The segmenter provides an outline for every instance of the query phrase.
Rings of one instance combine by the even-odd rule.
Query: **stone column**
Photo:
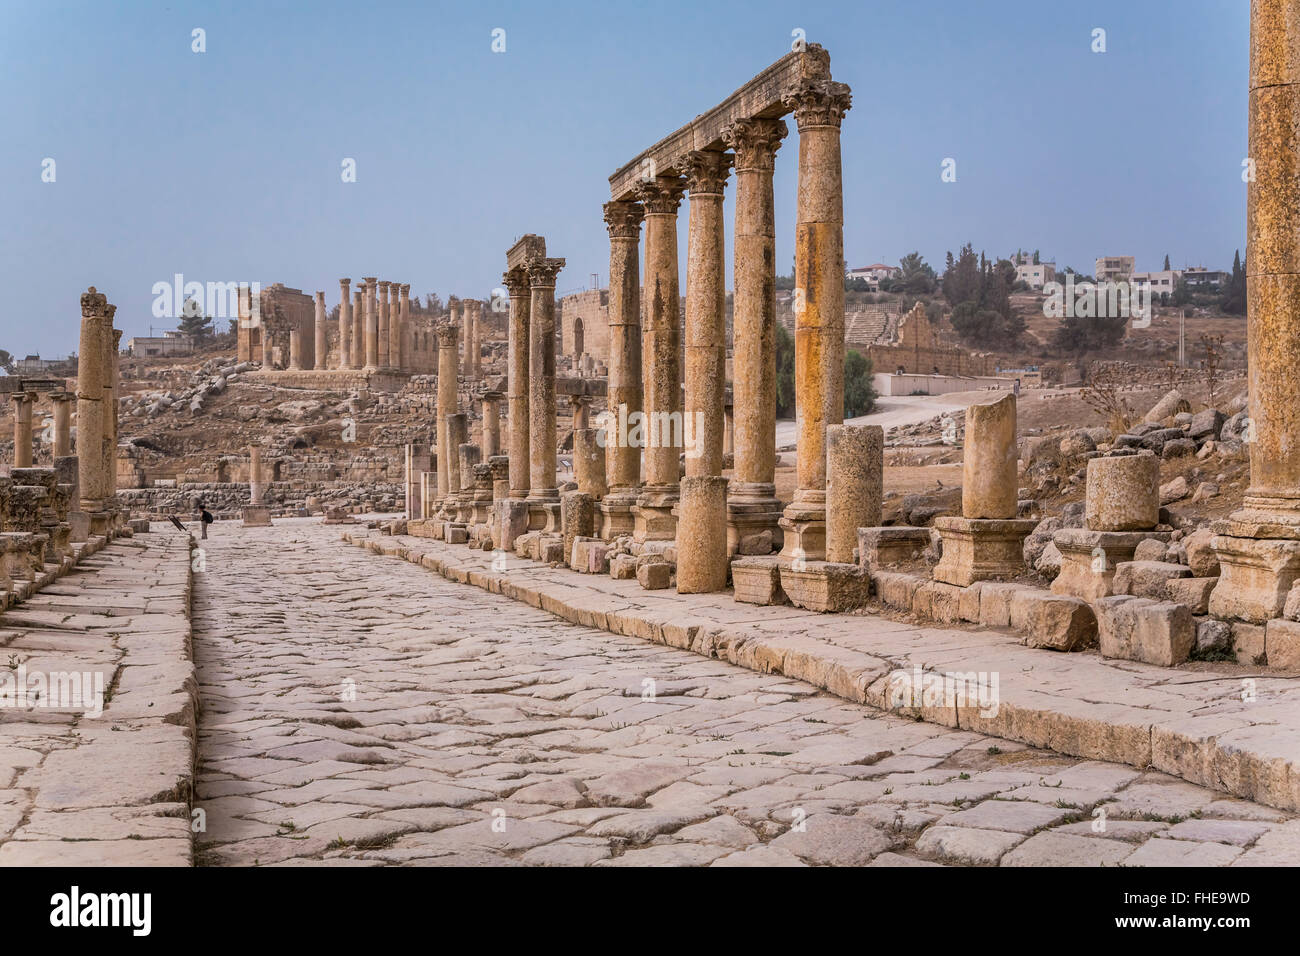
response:
[[[251,446],[249,450],[250,457],[249,472],[250,503],[254,508],[262,505],[264,489],[260,446]]]
[[[349,368],[356,370],[363,368],[365,363],[365,322],[364,299],[364,279],[353,294],[351,352],[349,356]]]
[[[642,353],[640,312],[639,239],[644,213],[640,203],[619,201],[604,204],[604,216],[610,237],[610,260],[608,309],[610,342],[606,413],[603,422],[607,481],[610,490],[600,503],[601,520],[600,534],[605,540],[634,531],[633,507],[639,494],[641,447],[628,441],[627,420],[630,413],[642,411]]]
[[[503,282],[509,291],[510,301],[508,336],[507,401],[508,409],[508,447],[511,499],[523,499],[527,497],[530,479],[529,460],[530,433],[529,420],[529,340],[531,295],[527,273],[520,268],[503,274]]]
[[[556,403],[555,294],[556,276],[565,263],[564,258],[534,258],[527,265],[531,296],[529,312],[529,444],[530,479],[528,499],[530,529],[556,531],[558,519]]]
[[[795,372],[798,415],[796,495],[780,520],[784,535],[783,556],[820,560],[825,556],[826,454],[825,427],[843,422],[844,299],[843,218],[840,123],[852,100],[848,86],[823,77],[804,79],[784,96],[785,107],[794,110],[799,131],[799,159],[795,270]]]
[[[379,366],[379,319],[376,306],[377,285],[378,281],[377,277],[365,277],[365,371],[370,372],[376,371]]]
[[[324,291],[316,291],[315,296],[315,316],[313,369],[327,369],[327,354],[328,350],[326,330],[326,318],[325,295]]]
[[[635,507],[634,537],[639,543],[648,540],[671,540],[675,534],[675,520],[671,512],[678,499],[681,449],[670,425],[681,417],[682,404],[680,367],[681,329],[677,243],[677,211],[687,183],[681,177],[661,177],[639,184],[637,193],[645,208],[646,232],[646,264],[645,293],[648,298],[643,343],[643,368],[646,444],[646,480]]]
[[[1023,541],[1037,524],[1033,519],[1016,519],[1018,504],[1016,397],[1010,394],[994,402],[967,407],[963,457],[962,517],[946,516],[934,519],[933,525],[943,538],[943,556],[932,572],[935,581],[966,587],[979,580],[1012,577],[1024,571]]]
[[[456,413],[458,400],[457,365],[457,329],[453,323],[438,327],[437,333],[439,348],[436,425],[437,483],[438,499],[440,503],[446,500],[451,490],[450,481],[450,467],[452,452],[447,442],[446,417]]]
[[[110,460],[106,402],[111,374],[112,322],[116,307],[107,303],[106,297],[92,286],[81,297],[82,320],[80,334],[77,388],[78,414],[78,464],[82,511],[89,517],[89,534],[102,535],[108,531],[108,499],[112,493],[114,476],[107,473],[106,464]]]
[[[111,328],[109,332],[110,349],[107,356],[109,388],[104,421],[108,440],[105,450],[105,472],[107,483],[107,496],[108,508],[115,527],[121,524],[123,517],[116,498],[117,486],[116,464],[119,433],[119,419],[121,386],[120,367],[120,346],[123,330]]]
[[[463,413],[457,412],[446,415],[441,419],[446,435],[445,441],[448,451],[448,492],[443,506],[450,521],[458,521],[462,493],[464,486],[461,479],[469,477],[461,474],[461,447],[467,436],[467,416]]]
[[[462,440],[457,449],[460,486],[458,518],[461,523],[470,524],[472,519],[475,485],[474,467],[481,462],[481,453],[478,446],[468,441],[468,415],[463,412],[454,417],[459,420],[454,427],[459,430],[459,436]]]
[[[57,392],[51,395],[53,404],[53,443],[52,454],[55,459],[71,455],[71,407],[74,395],[67,392]]]
[[[288,369],[297,371],[302,369],[302,349],[301,336],[300,331],[296,328],[292,328],[289,333],[290,339],[290,355]]]
[[[501,392],[489,391],[482,394],[482,449],[484,458],[489,459],[497,455],[500,449],[499,407]]]
[[[378,365],[385,368],[389,365],[390,343],[390,282],[381,280],[378,285]]]
[[[722,590],[726,587],[729,567],[726,532],[727,510],[727,479],[716,475],[688,475],[681,480],[681,496],[678,508],[677,563],[677,589],[679,593],[704,593]]]
[[[394,334],[390,354],[390,364],[400,371],[408,371],[410,366],[410,356],[409,284],[394,285],[396,300],[394,307],[396,316],[392,323],[397,330]]]
[[[1281,616],[1288,592],[1300,575],[1300,403],[1300,200],[1300,2],[1296,0],[1253,0],[1251,7],[1249,98],[1249,157],[1255,173],[1247,188],[1247,293],[1249,424],[1246,434],[1250,459],[1250,480],[1241,509],[1212,527],[1222,575],[1208,606],[1212,616],[1260,622]]]
[[[501,507],[510,498],[509,477],[509,461],[506,455],[490,456],[488,463],[491,467],[493,498],[490,526],[494,548],[503,548],[504,539],[501,523]]]
[[[32,413],[36,394],[28,392],[12,394],[14,406],[14,456],[13,468],[31,468],[33,463]]]
[[[459,330],[461,346],[460,365],[460,375],[469,381],[472,371],[470,357],[470,340],[471,336],[469,300],[458,300],[456,302],[456,311],[455,315]]]
[[[572,429],[575,431],[589,428],[591,398],[585,395],[570,395],[570,411],[572,423]]]
[[[721,475],[725,428],[723,412],[726,374],[726,348],[723,201],[724,188],[734,156],[716,151],[695,151],[688,157],[689,219],[685,316],[685,390],[683,432],[686,439],[685,472],[688,476],[714,476]]]
[[[882,521],[884,432],[879,425],[853,425],[830,425],[827,430],[828,477],[827,500],[826,561],[853,564],[858,528],[878,528]]]
[[[352,331],[350,292],[350,278],[339,279],[340,287],[339,326],[339,355],[337,368],[344,369],[351,367]]]
[[[481,380],[481,344],[483,304],[481,300],[471,300],[468,304],[470,309],[469,323],[471,339],[469,356],[472,380]]]
[[[781,502],[775,497],[775,450],[776,392],[775,223],[773,181],[775,155],[788,131],[784,120],[749,119],[737,122],[724,130],[723,141],[736,151],[733,330],[734,477],[728,489],[728,550],[743,555],[765,555],[782,545]]]
[[[605,451],[598,440],[598,430],[589,428],[574,429],[574,479],[577,483],[579,491],[589,494],[598,502],[608,493],[605,468]]]

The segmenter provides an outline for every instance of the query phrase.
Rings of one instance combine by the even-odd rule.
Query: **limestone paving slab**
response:
[[[339,546],[336,529],[287,518],[272,528],[222,529],[207,541],[207,571],[195,577],[195,652],[202,703],[195,807],[209,810],[207,832],[193,835],[199,865],[656,866],[996,865],[1029,840],[1089,824],[1097,807],[1116,807],[1107,823],[1116,829],[1160,806],[1184,819],[1239,823],[1177,842],[1204,850],[1207,862],[1300,860],[1293,815],[1186,783],[1157,771],[1040,750],[973,730],[884,713],[788,674],[738,666],[726,657],[731,640],[709,616],[761,628],[761,612],[700,603],[689,622],[673,611],[675,596],[642,598],[634,582],[611,599],[600,576],[580,575],[565,591],[583,595],[586,615],[618,616],[644,604],[659,621],[640,635],[557,618],[545,574],[514,557],[503,576],[485,561],[459,567],[464,583],[445,580],[415,558],[434,556],[429,539],[403,539],[407,561],[379,562],[362,549]],[[1073,841],[1038,841],[1022,855],[1026,862],[1107,864],[1134,853],[1174,824],[1167,820],[1116,838],[1069,832],[1104,845],[1082,860]],[[856,667],[851,657],[822,660],[822,681],[852,683],[862,694],[890,662]],[[833,642],[834,631],[782,609],[785,627],[799,628],[810,662],[820,645],[851,655]],[[702,657],[694,645],[705,634],[718,643],[718,658]],[[906,633],[907,625],[882,621],[881,634]],[[1071,806],[1059,806],[1043,792],[1058,787]]]

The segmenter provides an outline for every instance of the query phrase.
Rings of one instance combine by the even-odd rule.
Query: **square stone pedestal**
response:
[[[1169,532],[1139,531],[1126,532],[1094,531],[1083,529],[1060,529],[1053,536],[1053,541],[1061,555],[1061,569],[1051,586],[1052,593],[1093,601],[1114,594],[1113,582],[1117,565],[1132,560],[1138,544],[1149,537],[1168,542],[1173,534]]]
[[[676,534],[676,519],[673,512],[679,500],[677,485],[666,488],[645,487],[632,510],[634,521],[633,536],[637,542],[673,540]]]
[[[1023,543],[1038,523],[1031,519],[973,519],[945,515],[934,520],[934,527],[939,531],[943,541],[943,554],[932,575],[935,581],[966,587],[977,581],[1013,577],[1024,572]]]
[[[526,499],[528,510],[528,530],[557,534],[561,532],[561,505],[559,501]]]
[[[729,491],[727,506],[727,545],[729,554],[745,556],[765,556],[781,549],[784,536],[779,524],[782,512],[781,502],[773,497],[756,497],[745,494],[743,485]]]
[[[790,602],[798,607],[819,612],[839,612],[851,610],[864,606],[870,599],[870,575],[866,569],[854,564],[815,561],[803,563],[797,571],[795,563],[783,564],[780,569],[781,586]]]
[[[782,557],[791,560],[819,561],[824,559],[826,552],[826,522],[824,501],[794,501],[786,508],[778,524],[783,533]]]
[[[633,534],[635,530],[635,517],[633,510],[636,503],[636,495],[617,491],[606,495],[599,504],[599,536],[606,541],[612,541],[616,536]]]
[[[272,525],[271,516],[269,509],[258,506],[251,506],[243,508],[242,515],[242,523],[244,527],[266,527]]]
[[[1221,571],[1219,582],[1210,596],[1208,613],[1217,618],[1262,623],[1281,616],[1290,587],[1300,576],[1300,540],[1288,538],[1258,538],[1219,533],[1212,540],[1211,544],[1218,557]],[[1235,522],[1216,523],[1214,530],[1231,529]]]
[[[499,549],[509,552],[515,550],[515,544],[518,538],[529,530],[529,504],[523,499],[500,499],[495,503],[497,528],[495,545]]]
[[[731,563],[731,570],[734,599],[739,602],[760,605],[784,605],[790,603],[782,587],[780,570],[782,561],[774,556],[762,557],[752,556],[734,559]]]
[[[920,553],[930,546],[931,533],[929,528],[908,526],[858,528],[858,561],[861,566],[870,569],[881,568],[912,561]]]

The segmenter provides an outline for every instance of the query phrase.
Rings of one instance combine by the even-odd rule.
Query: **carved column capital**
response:
[[[816,126],[840,126],[843,116],[851,108],[851,90],[847,84],[834,81],[826,77],[805,77],[786,90],[782,96],[783,105],[794,112],[799,130]]]
[[[714,150],[698,150],[688,153],[684,164],[687,170],[687,185],[692,195],[722,195],[731,168],[735,158],[732,154]]]
[[[108,308],[106,296],[102,293],[97,292],[96,288],[91,286],[86,293],[81,294],[81,307],[83,317],[101,317],[105,315]]]
[[[440,348],[456,348],[457,342],[458,330],[454,324],[445,324],[438,327],[436,332]]]
[[[783,120],[755,119],[743,119],[730,124],[723,130],[722,139],[725,144],[735,150],[735,166],[737,170],[748,169],[773,170],[775,154],[788,134],[788,126]]]
[[[529,295],[529,282],[527,272],[520,266],[503,273],[502,280],[511,298]]]
[[[565,258],[549,258],[538,257],[528,260],[526,267],[531,288],[553,288],[556,283],[556,276],[566,263]]]
[[[685,177],[673,177],[661,176],[638,183],[634,191],[637,197],[642,203],[647,214],[658,214],[675,215],[687,186]]]
[[[640,203],[629,201],[612,201],[604,204],[603,209],[604,220],[611,238],[638,239],[641,225],[644,219],[645,210]]]

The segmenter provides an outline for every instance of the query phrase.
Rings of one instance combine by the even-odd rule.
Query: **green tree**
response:
[[[779,320],[776,324],[776,405],[778,418],[791,418],[795,417],[795,350],[793,336]]]
[[[182,308],[182,316],[177,326],[180,331],[192,337],[196,346],[200,346],[214,334],[212,317],[204,314],[197,300],[187,299]]]
[[[947,253],[946,266],[941,283],[942,293],[950,305],[955,307],[962,303],[976,299],[978,295],[980,277],[979,272],[979,263],[971,244],[967,243],[959,251],[955,260],[951,252]]]
[[[919,253],[915,251],[904,256],[900,261],[900,269],[899,284],[903,291],[913,294],[927,294],[934,291],[937,278],[933,269],[927,264]]]
[[[872,376],[873,368],[870,358],[855,350],[848,350],[845,355],[844,366],[844,417],[851,418],[868,414],[874,409],[876,397]]]
[[[1246,300],[1246,280],[1245,271],[1242,265],[1239,250],[1234,255],[1234,261],[1231,275],[1223,286],[1220,306],[1223,312],[1230,315],[1240,315],[1245,313],[1247,309]]]
[[[1169,255],[1166,253],[1164,257],[1163,266],[1163,271],[1170,271],[1170,262]]]

